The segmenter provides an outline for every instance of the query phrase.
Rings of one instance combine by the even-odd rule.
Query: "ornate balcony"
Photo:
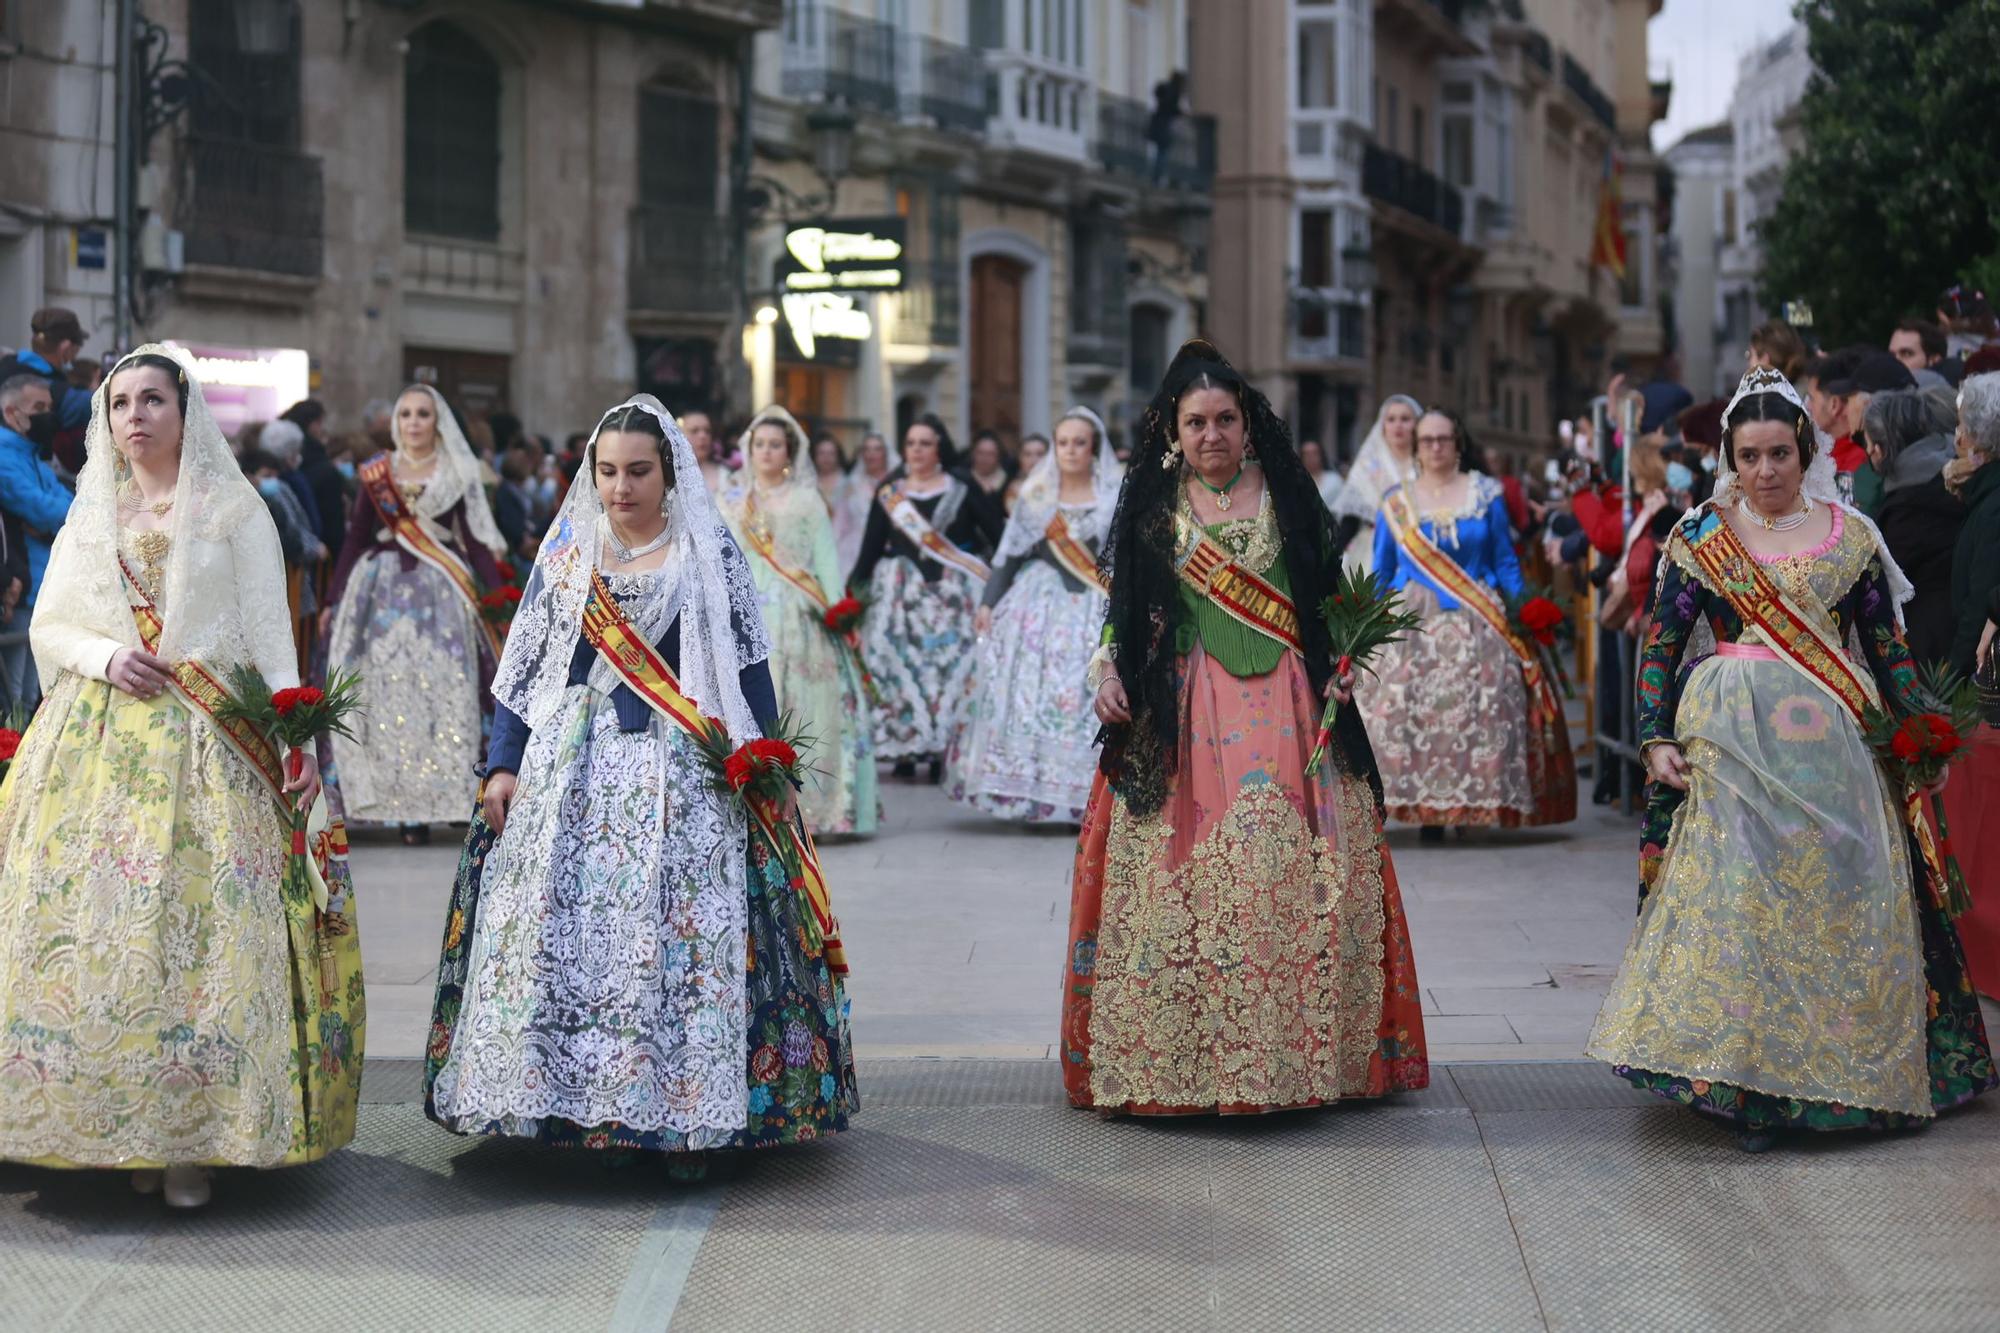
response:
[[[1370,142],[1364,150],[1362,180],[1363,193],[1458,237],[1464,226],[1464,205],[1461,193],[1415,162]]]
[[[895,316],[890,326],[890,342],[913,346],[951,347],[958,345],[960,334],[960,294],[958,268],[954,263],[933,263],[911,268],[905,289],[896,294]]]
[[[918,33],[905,33],[899,54],[898,75],[901,114],[905,119],[929,121],[941,128],[973,134],[983,134],[987,121],[986,67],[980,53],[968,47]]]
[[[1595,83],[1581,64],[1566,51],[1562,55],[1562,76],[1564,85],[1590,112],[1592,116],[1608,129],[1616,129],[1616,113],[1612,102]]]
[[[628,266],[628,306],[635,313],[715,316],[727,309],[732,298],[729,236],[724,218],[706,210],[643,206],[632,209]]]
[[[189,187],[180,202],[176,220],[185,235],[185,258],[187,263],[319,279],[323,265],[323,176],[320,158],[290,150],[242,141],[190,137],[183,141]]]
[[[791,0],[786,10],[783,32],[782,88],[786,97],[843,102],[853,108],[896,115],[903,96],[897,82],[897,31],[892,24],[858,17],[815,0]]]

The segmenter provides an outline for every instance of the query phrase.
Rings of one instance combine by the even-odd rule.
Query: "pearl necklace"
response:
[[[672,535],[671,524],[664,525],[660,533],[654,538],[640,546],[628,548],[619,541],[613,530],[608,516],[601,516],[599,522],[600,534],[621,564],[629,564],[664,547]]]
[[[1773,519],[1765,517],[1751,506],[1746,495],[1738,499],[1738,511],[1768,532],[1786,532],[1801,526],[1813,513],[1812,500],[1807,496],[1801,496],[1803,507],[1798,511]]]

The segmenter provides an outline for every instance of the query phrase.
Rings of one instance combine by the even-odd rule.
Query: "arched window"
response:
[[[406,60],[404,193],[406,229],[414,233],[496,242],[501,232],[501,68],[489,50],[462,27],[440,20],[420,28],[410,36]]]

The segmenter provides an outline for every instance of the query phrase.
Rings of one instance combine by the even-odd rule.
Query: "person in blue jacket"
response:
[[[27,544],[28,584],[0,626],[0,634],[25,636],[55,535],[66,519],[74,496],[61,482],[47,455],[59,424],[46,378],[28,370],[0,382],[0,509],[20,525]],[[0,642],[0,688],[5,688],[7,711],[34,706],[41,693],[24,636],[17,642]]]
[[[1423,826],[1425,840],[1437,840],[1446,826],[1514,827],[1566,822],[1575,815],[1574,763],[1560,701],[1553,693],[1541,647],[1515,629],[1508,602],[1523,597],[1524,586],[1502,488],[1481,466],[1481,456],[1457,416],[1433,409],[1419,418],[1415,439],[1416,474],[1385,493],[1375,528],[1375,575],[1422,617],[1421,626],[1381,651],[1373,666],[1377,678],[1358,696],[1379,767],[1388,817]]]

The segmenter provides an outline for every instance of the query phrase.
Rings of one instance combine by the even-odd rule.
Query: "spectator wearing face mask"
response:
[[[47,377],[32,371],[22,371],[0,382],[0,509],[19,523],[27,546],[28,584],[0,626],[0,632],[26,631],[48,561],[52,541],[66,519],[73,497],[51,464],[49,451],[59,426]],[[32,707],[40,696],[26,641],[0,648],[0,667],[10,706]]]
[[[1687,456],[1695,460],[1691,465],[1694,472],[1693,485],[1688,488],[1691,504],[1699,504],[1710,498],[1714,489],[1714,478],[1718,467],[1723,416],[1727,403],[1727,399],[1712,399],[1685,409],[1680,415],[1678,421]]]
[[[31,317],[31,337],[29,346],[0,361],[0,384],[24,372],[40,376],[49,387],[56,428],[47,447],[57,462],[72,477],[80,473],[83,461],[83,441],[91,410],[89,392],[70,384],[68,373],[88,337],[75,311],[53,306],[35,311]]]

